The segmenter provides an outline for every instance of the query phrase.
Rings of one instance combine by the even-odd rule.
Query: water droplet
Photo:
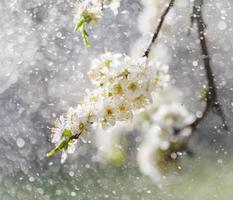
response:
[[[72,171],[70,171],[69,174],[72,178],[74,176],[74,172]]]
[[[193,63],[193,66],[198,66],[198,62],[197,61],[193,61],[192,65]]]
[[[71,192],[71,196],[76,196],[76,193],[75,192]]]
[[[175,160],[177,158],[177,154],[174,152],[172,153],[171,154],[171,158]]]
[[[222,159],[218,159],[217,161],[220,165],[221,163],[222,165],[223,161]]]
[[[30,177],[29,180],[30,182],[34,182],[35,178],[34,177]]]
[[[225,30],[227,27],[227,25],[225,21],[220,21],[217,26],[219,26],[217,27],[221,30]]]
[[[21,148],[25,145],[25,141],[21,138],[17,138],[16,143],[19,148]]]

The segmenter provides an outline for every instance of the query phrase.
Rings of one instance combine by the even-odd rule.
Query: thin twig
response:
[[[208,92],[206,101],[206,105],[205,109],[201,118],[196,118],[198,119],[191,124],[191,125],[193,129],[196,129],[197,125],[205,118],[207,114],[211,109],[215,110],[222,121],[223,127],[226,130],[228,130],[228,126],[226,120],[224,112],[221,105],[218,101],[217,89],[216,88],[214,76],[211,65],[209,53],[206,38],[206,25],[203,19],[203,15],[202,10],[203,2],[202,0],[198,0],[194,3],[193,10],[191,17],[191,26],[192,28],[194,22],[196,22],[198,30],[198,34],[199,38],[203,61],[206,74],[206,76],[208,87]]]
[[[104,9],[104,0],[101,0],[101,11],[105,10]]]
[[[152,46],[157,38],[160,32],[164,21],[171,8],[173,7],[175,0],[170,0],[170,2],[166,9],[164,11],[162,15],[159,20],[159,23],[155,31],[151,41],[148,47],[145,52],[144,51],[143,57],[147,57],[148,59],[149,55],[149,54],[151,50]]]
[[[78,132],[80,133],[73,135],[69,138],[69,142],[73,140],[75,140],[79,139],[80,135],[81,137],[82,132]]]

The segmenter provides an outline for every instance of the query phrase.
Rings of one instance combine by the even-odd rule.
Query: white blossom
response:
[[[127,55],[110,53],[106,53],[93,61],[89,73],[90,78],[95,86],[94,90],[88,94],[83,103],[74,108],[70,108],[67,113],[62,119],[65,118],[65,125],[58,125],[55,129],[55,135],[58,134],[57,138],[64,139],[68,144],[68,146],[74,144],[74,139],[79,137],[79,135],[90,132],[94,125],[100,125],[104,128],[113,127],[118,122],[122,122],[132,120],[135,113],[141,109],[152,103],[151,93],[154,92],[159,91],[166,86],[170,76],[167,75],[168,67],[165,67],[155,62],[147,63],[145,58],[133,59]],[[67,145],[67,144],[61,146],[62,148]],[[64,135],[65,132],[68,136]],[[61,136],[62,131],[63,135]]]
[[[87,27],[92,27],[102,18],[103,14],[103,10],[109,8],[116,14],[117,14],[117,10],[120,5],[120,0],[78,0],[75,5],[76,9],[76,15],[74,19],[76,24],[74,31],[78,31],[81,32],[83,40],[85,47],[89,48],[90,47],[89,38]]]
[[[87,18],[88,18],[88,24],[91,26],[93,26],[98,20],[102,18],[103,14],[103,9],[110,9],[116,14],[117,14],[120,3],[121,0],[78,0],[75,5],[76,9],[76,13],[75,20],[80,20],[82,17]]]
[[[157,123],[163,128],[180,129],[190,124],[195,120],[194,116],[189,113],[184,106],[178,103],[173,103],[169,105],[164,105],[160,106],[158,110],[152,117],[154,122]]]
[[[87,20],[86,23],[87,23],[91,26],[92,26],[102,17],[102,13],[101,8],[100,6],[96,6],[90,1],[85,0],[83,1],[78,1],[76,4],[76,12],[75,21],[78,21],[82,19],[83,18]]]
[[[71,117],[70,122],[71,124],[70,129],[71,129],[73,134],[77,134],[81,133],[86,134],[84,133],[89,132],[91,127],[90,122],[91,114],[88,112],[90,111],[86,111],[83,105],[78,105],[77,107],[73,109],[73,108],[68,111],[70,112],[68,112]]]
[[[194,121],[195,117],[187,111],[186,107],[182,103],[182,97],[181,92],[173,87],[172,88],[164,90],[159,93],[154,94],[153,98],[154,102],[151,106],[140,115],[139,119],[136,120],[135,124],[140,124],[143,137],[144,138],[140,147],[137,158],[140,169],[142,173],[148,176],[157,183],[161,181],[162,175],[160,171],[160,167],[157,162],[160,158],[159,152],[163,151],[165,152],[171,148],[172,148],[172,144],[176,144],[177,148],[180,145],[185,144],[187,138],[190,136],[192,129],[190,126]]]
[[[66,125],[65,119],[63,115],[62,115],[57,119],[56,119],[55,123],[55,127],[51,129],[52,133],[52,137],[51,139],[52,143],[53,143],[57,144],[61,139],[62,135]]]
[[[148,131],[147,129],[147,133],[143,142],[140,147],[138,152],[137,159],[139,166],[140,169],[142,173],[150,177],[153,181],[157,183],[161,181],[162,176],[157,166],[156,165],[156,160],[155,162],[156,156],[156,151],[159,149],[160,145],[160,138],[161,130],[159,126],[155,125],[152,125]]]
[[[141,144],[138,149],[137,159],[141,172],[151,178],[157,184],[161,182],[163,175],[161,169],[161,162],[169,158],[164,158],[160,156],[169,156],[173,159],[169,152],[178,150],[180,149],[172,149],[174,144],[178,148],[184,144],[190,135],[192,130],[190,126],[195,119],[193,115],[188,112],[184,105],[182,105],[182,93],[173,86],[152,94],[153,103],[146,107],[143,112],[137,114],[132,123],[122,127],[118,120],[112,129],[110,128],[106,130],[99,130],[96,136],[96,141],[98,149],[98,154],[100,161],[107,161],[112,162],[111,158],[116,154],[116,158],[121,155],[118,151],[122,151],[122,145],[119,145],[119,138],[127,138],[126,135],[134,130],[137,130],[141,132]],[[180,130],[179,133],[175,131]],[[115,101],[114,105],[117,105]]]

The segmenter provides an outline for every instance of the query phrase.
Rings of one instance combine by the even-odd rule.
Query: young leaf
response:
[[[45,155],[48,157],[51,157],[55,155],[58,151],[60,151],[64,149],[67,149],[69,140],[65,139],[59,143],[55,148]]]
[[[64,149],[66,150],[68,147],[69,141],[70,143],[70,139],[72,135],[72,134],[71,130],[69,130],[65,129],[63,133],[64,137],[64,139],[52,150],[48,153],[46,155],[47,157],[51,157],[55,155],[58,151],[62,151]]]
[[[89,40],[88,36],[89,36],[85,28],[85,26],[83,26],[82,31],[82,35],[84,44],[86,48],[89,48],[90,46]]]
[[[65,129],[63,133],[63,135],[66,137],[64,138],[69,138],[73,135],[72,134],[71,130],[69,130]]]
[[[84,44],[86,48],[89,48],[90,46],[89,40],[88,38],[88,34],[86,30],[86,25],[87,25],[91,22],[91,18],[87,16],[83,16],[76,24],[76,25],[74,29],[75,32],[79,31],[80,32],[81,32]]]
[[[74,27],[74,32],[80,31],[82,27],[83,27],[86,22],[85,18],[83,16],[76,24],[75,29]]]

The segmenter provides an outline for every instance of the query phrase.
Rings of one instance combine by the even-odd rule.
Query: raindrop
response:
[[[17,138],[16,143],[19,148],[21,148],[25,145],[25,141],[21,138]]]
[[[220,21],[217,26],[219,26],[217,27],[221,30],[225,30],[227,27],[227,25],[225,21]]]
[[[193,66],[198,66],[198,62],[197,61],[193,61],[192,65],[193,63]]]

